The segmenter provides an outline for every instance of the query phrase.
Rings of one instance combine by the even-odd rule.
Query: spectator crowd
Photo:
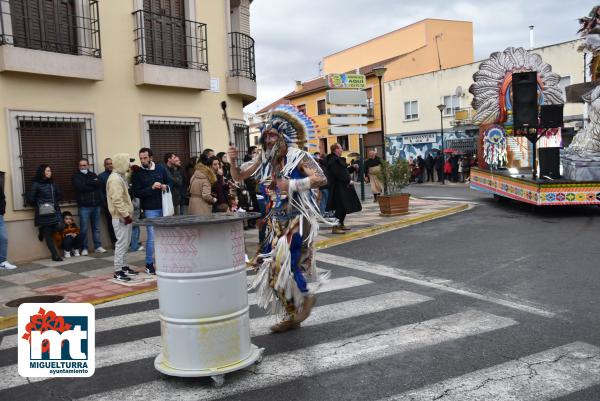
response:
[[[53,179],[52,165],[44,164],[39,166],[26,195],[27,204],[35,208],[35,222],[39,240],[45,242],[53,261],[61,261],[68,258],[88,255],[91,250],[100,254],[107,252],[101,241],[101,219],[105,221],[112,246],[115,250],[115,272],[113,278],[120,281],[128,281],[139,273],[127,267],[126,252],[145,251],[145,272],[154,275],[154,234],[152,226],[145,226],[146,234],[145,248],[140,241],[141,226],[131,224],[141,219],[165,216],[164,193],[170,194],[173,214],[209,215],[213,213],[256,211],[265,216],[269,195],[258,193],[256,178],[250,177],[240,183],[233,181],[226,153],[206,149],[197,157],[191,157],[184,166],[180,155],[170,152],[158,159],[151,149],[144,147],[138,151],[139,165],[128,154],[119,154],[103,160],[104,171],[97,175],[90,167],[90,161],[84,158],[79,161],[71,181],[76,193],[78,225],[71,211],[61,211],[62,192]],[[342,147],[334,142],[328,155],[316,152],[312,155],[327,178],[327,184],[314,191],[316,204],[324,218],[335,218],[338,222],[332,229],[332,234],[343,234],[352,228],[345,225],[346,214],[361,211],[361,204],[354,188],[354,180],[359,172],[359,164],[353,160],[348,164],[342,153]],[[468,181],[470,168],[475,161],[464,155],[444,155],[437,153],[409,160],[413,181],[417,183],[447,180],[454,182]],[[365,181],[370,184],[375,202],[383,190],[379,175],[382,162],[375,150],[370,150],[364,164]],[[6,203],[3,188],[0,194],[0,270],[17,268],[7,260],[7,247],[8,237],[3,219]],[[264,228],[259,218],[245,223],[245,229],[259,228],[259,240],[264,240]],[[250,146],[244,158],[244,163],[260,156],[256,146]]]

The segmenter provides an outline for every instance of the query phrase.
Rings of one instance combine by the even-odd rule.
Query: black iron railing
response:
[[[97,57],[101,57],[100,26],[97,0],[0,0],[0,45],[13,45],[17,47],[61,53]]]
[[[134,31],[137,50],[135,64],[151,64],[208,71],[207,35],[206,24],[167,15],[140,10],[134,12],[136,23]]]
[[[245,124],[238,123],[234,123],[233,126],[234,130],[235,144],[238,150],[238,159],[242,161],[247,152],[250,145],[249,130],[249,126]]]
[[[231,75],[244,77],[256,81],[255,62],[254,39],[248,35],[238,32],[229,32],[230,41],[230,45]]]

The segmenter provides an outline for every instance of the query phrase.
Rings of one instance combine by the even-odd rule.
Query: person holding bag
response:
[[[30,189],[26,197],[29,204],[35,207],[35,226],[37,226],[39,231],[38,237],[40,241],[45,240],[47,246],[51,253],[53,261],[62,261],[54,242],[52,234],[58,231],[62,231],[62,216],[60,210],[59,202],[61,198],[61,194],[59,189],[53,181],[51,167],[47,164],[42,164],[38,168]]]
[[[151,149],[143,147],[139,151],[139,159],[142,167],[133,172],[131,178],[134,196],[140,199],[141,205],[145,218],[154,218],[163,216],[162,203],[163,195],[163,191],[166,191],[168,185],[172,185],[163,165],[157,164],[153,161],[153,153]],[[154,264],[154,236],[153,225],[146,226],[147,231],[146,252],[146,273],[152,275],[156,275]]]

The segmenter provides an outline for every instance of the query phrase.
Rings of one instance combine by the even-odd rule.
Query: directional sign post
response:
[[[368,128],[365,126],[368,122],[367,113],[367,96],[364,90],[366,79],[364,75],[356,74],[331,74],[328,78],[328,83],[331,88],[349,88],[347,89],[331,89],[326,92],[326,99],[331,117],[328,120],[329,128],[328,130],[330,135],[344,135],[359,134],[360,165],[359,174],[361,185],[361,200],[365,201],[364,180],[364,170],[363,135],[368,133]]]

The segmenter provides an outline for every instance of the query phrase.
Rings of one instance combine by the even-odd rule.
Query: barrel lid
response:
[[[210,215],[181,215],[143,219],[135,222],[134,224],[140,226],[159,226],[170,227],[183,226],[202,225],[215,224],[239,221],[243,220],[260,218],[262,214],[253,212],[242,213],[232,212],[225,213],[214,213]]]

